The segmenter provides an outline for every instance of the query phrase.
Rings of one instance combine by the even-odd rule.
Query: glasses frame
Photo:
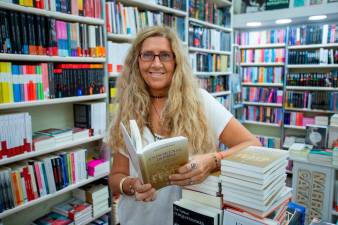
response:
[[[175,58],[175,54],[172,52],[167,51],[163,51],[163,52],[158,53],[160,54],[155,54],[152,52],[147,52],[148,53],[153,53],[153,58],[150,60],[144,60],[143,55],[145,53],[147,53],[145,52],[141,52],[139,55],[139,58],[144,62],[153,62],[155,60],[156,56],[158,57],[161,62],[172,62]],[[162,60],[161,57],[161,53],[168,53],[172,55],[172,57],[168,60]]]

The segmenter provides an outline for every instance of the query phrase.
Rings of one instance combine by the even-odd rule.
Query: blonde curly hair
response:
[[[170,137],[181,135],[187,137],[189,141],[189,150],[191,154],[203,153],[216,151],[215,141],[211,131],[207,123],[203,107],[200,101],[198,83],[192,75],[192,70],[188,60],[186,48],[182,46],[180,41],[174,31],[167,27],[158,26],[154,26],[141,30],[134,40],[125,60],[124,66],[124,70],[117,80],[117,95],[116,100],[119,106],[117,112],[113,117],[109,131],[109,144],[114,151],[124,151],[124,143],[120,128],[120,120],[129,128],[129,119],[135,119],[142,133],[147,125],[151,106],[151,98],[146,84],[141,75],[138,64],[138,60],[144,39],[157,36],[168,38],[177,63],[168,94],[168,98],[162,113],[163,123],[161,124],[166,134]]]

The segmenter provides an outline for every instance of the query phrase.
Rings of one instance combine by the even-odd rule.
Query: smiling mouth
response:
[[[150,75],[157,76],[163,75],[166,73],[164,72],[149,72]]]

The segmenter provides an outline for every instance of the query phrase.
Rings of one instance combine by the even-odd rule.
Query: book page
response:
[[[129,135],[127,130],[122,122],[120,124],[121,130],[128,152],[129,156],[133,166],[136,170],[140,179],[143,181],[139,163],[137,153],[136,146],[133,144],[135,143]]]

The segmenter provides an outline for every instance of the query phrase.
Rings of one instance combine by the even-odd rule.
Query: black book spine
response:
[[[3,33],[5,38],[3,39],[5,40],[4,45],[5,53],[12,53],[12,45],[10,35],[11,31],[10,29],[10,25],[8,20],[9,16],[9,13],[6,11],[4,11],[3,16],[4,24],[3,29]]]

